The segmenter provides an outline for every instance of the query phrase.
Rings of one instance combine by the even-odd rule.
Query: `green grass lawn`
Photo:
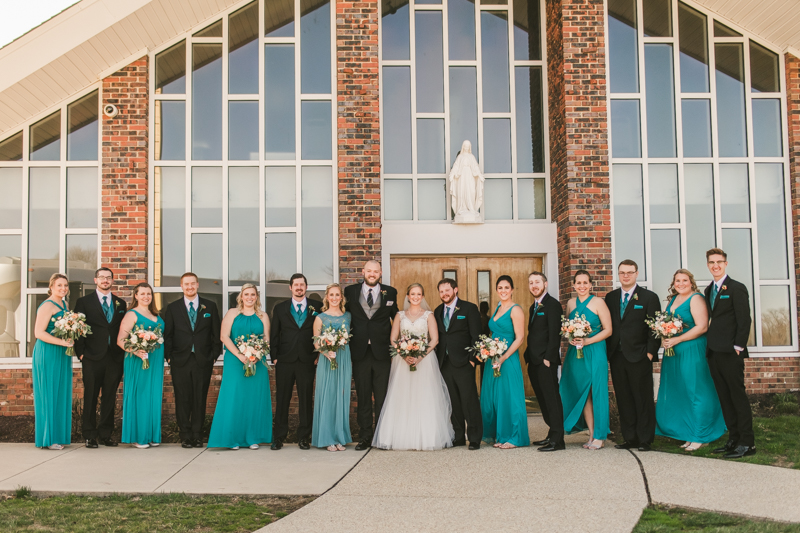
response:
[[[656,505],[645,509],[639,522],[633,530],[634,533],[706,532],[723,533],[800,533],[800,524],[788,524],[775,522],[756,520],[707,512],[700,512],[677,508]]]
[[[157,531],[170,532],[251,532],[263,527],[312,501],[315,497],[266,497],[210,496],[194,497],[181,494],[134,496],[117,495],[105,497],[75,496],[63,496],[44,498],[29,497],[13,498],[0,502],[0,532],[52,531],[74,533],[149,533]]]

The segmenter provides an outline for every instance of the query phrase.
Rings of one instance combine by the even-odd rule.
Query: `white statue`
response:
[[[455,161],[449,175],[450,191],[452,198],[452,209],[455,214],[453,223],[473,224],[482,222],[480,213],[478,211],[483,202],[483,187],[484,177],[481,172],[477,161],[471,151],[471,141],[465,140],[462,145],[461,151]]]

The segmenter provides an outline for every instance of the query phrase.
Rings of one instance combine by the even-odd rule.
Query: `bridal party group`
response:
[[[579,269],[573,276],[574,295],[565,308],[549,293],[547,277],[540,271],[530,273],[527,288],[535,301],[526,312],[514,300],[514,280],[500,275],[494,283],[498,304],[487,321],[491,336],[482,336],[484,325],[478,306],[459,297],[457,280],[444,278],[436,286],[441,304],[431,310],[422,285],[414,283],[400,296],[395,288],[381,283],[382,269],[376,260],[364,263],[362,282],[343,287],[335,283],[326,288],[322,302],[307,295],[307,280],[301,272],[290,277],[291,298],[276,304],[270,316],[262,310],[258,286],[243,285],[235,303],[221,320],[215,302],[199,297],[199,278],[191,272],[180,277],[183,297],[158,310],[150,284],[137,284],[128,303],[113,293],[113,271],[103,267],[95,273],[96,291],[79,298],[72,312],[67,307],[68,279],[62,274],[52,275],[47,298],[37,310],[33,362],[36,447],[60,450],[71,441],[73,354],[81,361],[84,390],[82,432],[87,448],[119,445],[114,439],[116,392],[123,378],[122,442],[144,449],[160,445],[165,361],[169,365],[181,444],[185,448],[204,447],[202,432],[213,365],[224,352],[222,379],[207,447],[280,450],[288,436],[290,403],[296,389],[298,422],[296,433],[299,449],[323,448],[336,453],[355,441],[355,449],[433,450],[464,445],[475,451],[484,443],[503,450],[535,444],[542,453],[566,449],[564,435],[588,431],[587,450],[601,450],[609,433],[609,367],[624,440],[617,448],[649,451],[656,434],[677,439],[691,452],[729,432],[726,444],[714,451],[732,459],[756,453],[751,410],[743,381],[751,319],[747,288],[726,274],[727,254],[717,247],[705,254],[713,281],[701,294],[691,272],[680,268],[672,277],[664,314],[657,294],[637,284],[638,264],[628,259],[617,265],[620,287],[601,297],[594,295],[591,273]],[[549,432],[531,443],[520,356],[523,360]],[[351,387],[354,383],[359,434],[355,440],[350,429]],[[660,348],[664,348],[657,402],[654,398],[653,364],[658,362]],[[274,415],[269,375],[273,371],[276,390]],[[672,333],[653,335],[665,322]],[[562,359],[564,336],[569,346]]]

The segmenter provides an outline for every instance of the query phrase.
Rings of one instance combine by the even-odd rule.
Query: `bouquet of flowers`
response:
[[[146,328],[141,325],[136,325],[124,342],[124,349],[131,356],[135,356],[134,353],[140,351],[144,351],[148,354],[153,352],[164,343],[162,328],[158,326],[154,328]],[[142,369],[145,370],[149,369],[149,360],[147,354],[142,360]]]
[[[572,319],[562,316],[561,334],[569,341],[586,338],[592,331],[591,325],[583,314]],[[581,359],[584,357],[582,347],[578,347],[576,357],[577,359]]]
[[[245,377],[251,377],[255,375],[256,371],[256,363],[260,361],[269,368],[267,361],[270,352],[269,345],[262,335],[252,334],[248,336],[243,335],[238,337],[235,341],[238,350],[245,358],[244,368],[245,372]]]
[[[70,340],[74,341],[81,337],[85,337],[91,333],[91,328],[86,322],[86,318],[84,314],[70,311],[65,311],[60,318],[51,317],[51,321],[55,324],[51,335],[64,340]],[[76,355],[73,347],[68,347],[66,351],[66,356],[72,356]]]
[[[679,317],[671,313],[656,311],[654,318],[647,318],[645,321],[651,329],[655,337],[661,339],[671,338],[682,332],[683,328],[683,322]],[[674,347],[665,348],[664,355],[666,357],[674,356]]]
[[[489,359],[492,359],[495,379],[501,376],[500,366],[497,363],[498,358],[504,354],[508,348],[508,342],[497,338],[492,338],[485,335],[481,335],[478,342],[472,347],[466,349],[472,353],[479,359],[485,362]]]
[[[321,352],[332,352],[333,356],[330,360],[330,369],[335,370],[339,367],[336,358],[336,351],[349,343],[351,336],[343,324],[339,329],[335,329],[333,326],[329,326],[322,331],[319,336],[314,336],[313,340],[316,351]]]
[[[420,336],[404,330],[399,337],[390,348],[390,354],[392,357],[397,356],[404,358],[410,357],[421,358],[427,354],[428,344],[427,336]],[[410,371],[417,371],[416,365],[410,365]]]

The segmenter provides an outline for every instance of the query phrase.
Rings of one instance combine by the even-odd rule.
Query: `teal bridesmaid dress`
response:
[[[224,358],[222,381],[207,446],[219,448],[247,447],[256,444],[272,442],[272,406],[269,376],[270,370],[261,362],[257,362],[255,376],[245,377],[244,364],[226,348]],[[262,320],[257,314],[245,315],[240,313],[235,318],[231,327],[230,337],[234,342],[239,336],[264,335],[264,328]]]
[[[73,362],[72,357],[66,355],[66,347],[56,345],[37,339],[33,351],[32,373],[35,419],[35,446],[42,448],[56,444],[69,445],[71,441],[72,417]],[[60,306],[51,300],[46,300],[39,307],[48,301],[58,306],[61,310],[54,314],[46,329],[46,333],[52,333],[54,326],[54,320],[60,318],[67,309],[66,303]]]
[[[352,441],[349,422],[350,414],[352,365],[349,345],[337,350],[336,360],[338,365],[337,369],[331,371],[329,360],[320,354],[316,372],[316,382],[313,419],[311,445],[322,449],[335,444],[346,445]],[[338,330],[343,324],[350,332],[351,315],[347,311],[343,316],[337,317],[323,313],[319,315],[323,330],[330,326]]]
[[[482,440],[490,444],[499,443],[509,443],[519,447],[530,446],[523,377],[518,352],[516,351],[501,364],[501,376],[495,379],[490,360],[486,364],[486,368],[482,380],[480,400],[484,431]],[[511,313],[516,304],[501,316],[495,320],[499,304],[489,322],[489,326],[493,338],[499,338],[506,341],[509,346],[516,340]]]
[[[594,430],[592,438],[598,440],[605,440],[609,432],[608,368],[606,342],[597,342],[583,348],[583,358],[577,359],[577,349],[570,345],[562,367],[562,374],[559,387],[564,409],[564,427],[567,434],[577,433],[588,429],[582,412],[591,392],[593,402]],[[590,295],[585,301],[576,300],[576,307],[570,314],[570,320],[583,314],[592,326],[591,337],[600,332],[602,328],[599,316],[587,307],[594,295]]]
[[[662,358],[660,383],[656,408],[656,434],[688,442],[707,443],[715,441],[723,435],[726,429],[719,399],[711,376],[706,357],[706,334],[698,338],[680,343],[674,347],[675,355]],[[703,298],[702,294],[696,293],[671,312],[682,318],[685,332],[696,326],[691,311],[691,298]],[[671,310],[675,297],[667,307],[667,313]]]
[[[122,436],[121,442],[128,443],[148,444],[161,442],[161,427],[164,372],[164,349],[162,345],[148,355],[149,369],[142,369],[142,361],[138,356],[126,354],[124,362],[123,401]],[[133,310],[137,318],[134,327],[139,326],[152,330],[159,326],[164,330],[164,321],[159,317],[154,321]]]

